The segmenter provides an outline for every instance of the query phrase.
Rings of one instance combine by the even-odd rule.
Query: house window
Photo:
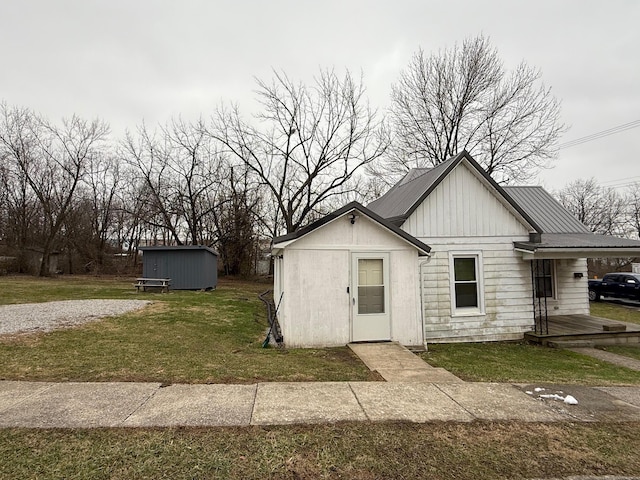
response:
[[[535,285],[535,292],[536,298],[554,298],[553,260],[543,259],[541,260],[534,260],[533,262]]]
[[[481,263],[479,254],[452,254],[451,259],[452,282],[451,285],[452,307],[454,314],[477,314],[482,313],[483,307],[483,302],[482,281],[480,267]]]

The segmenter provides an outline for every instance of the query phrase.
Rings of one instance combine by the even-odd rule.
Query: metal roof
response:
[[[182,245],[178,246],[146,246],[138,247],[138,250],[145,251],[159,251],[182,250],[204,250],[209,252],[214,255],[218,256],[218,253],[210,247],[202,245]]]
[[[515,242],[516,247],[528,250],[551,248],[611,248],[634,249],[640,253],[640,241],[629,239],[591,233],[561,233],[557,234],[541,234],[541,243],[527,242]]]
[[[557,234],[582,233],[591,234],[590,230],[569,212],[550,194],[540,186],[509,186],[503,188],[534,220],[541,228],[543,233]]]
[[[441,175],[446,169],[448,162],[444,162],[435,167],[430,169],[422,168],[415,168],[410,170],[403,178],[381,197],[368,204],[368,208],[384,218],[393,218],[408,215],[408,212],[413,205],[420,202],[423,195],[428,190],[437,182]]]
[[[496,191],[498,195],[536,231],[541,232],[542,230],[535,220],[500,186],[487,173],[471,156],[468,152],[464,151],[431,169],[413,169],[384,195],[366,207],[384,218],[391,220],[394,224],[401,225],[408,217],[431,193],[439,184],[458,164],[464,160]]]
[[[541,234],[540,243],[532,242],[514,242],[514,248],[521,251],[524,259],[549,258],[594,258],[617,257],[629,257],[640,256],[640,241],[590,233],[561,233],[559,234]]]

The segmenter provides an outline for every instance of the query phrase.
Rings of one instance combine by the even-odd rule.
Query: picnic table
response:
[[[136,279],[135,285],[137,293],[141,288],[144,292],[148,288],[161,288],[162,292],[168,292],[171,280],[170,278],[154,278],[142,277]]]

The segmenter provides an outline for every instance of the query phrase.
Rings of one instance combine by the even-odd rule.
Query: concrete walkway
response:
[[[574,395],[579,405],[567,405],[560,401],[533,395],[534,387],[487,383],[401,383],[367,382],[262,383],[250,385],[194,385],[178,384],[166,386],[156,383],[59,383],[0,381],[0,427],[57,428],[130,427],[211,426],[235,426],[328,423],[344,421],[396,421],[423,422],[442,421],[469,422],[475,420],[541,422],[570,421],[640,421],[640,387],[593,388],[574,386],[563,387],[563,395]]]
[[[383,343],[352,343],[347,346],[360,358],[371,371],[376,371],[388,382],[444,383],[462,383],[463,381],[445,369],[433,367],[411,352],[404,346],[396,342],[387,342]]]
[[[635,359],[603,350],[589,347],[578,347],[574,348],[570,348],[571,351],[596,358],[613,364],[631,369],[631,370],[640,371],[640,360]]]

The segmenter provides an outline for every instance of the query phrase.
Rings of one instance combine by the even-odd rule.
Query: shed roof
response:
[[[325,225],[334,220],[355,210],[366,216],[384,228],[393,233],[418,249],[420,255],[427,255],[432,248],[410,235],[379,215],[357,202],[351,202],[347,205],[296,231],[273,239],[274,246],[298,239]]]
[[[175,251],[196,250],[200,250],[207,251],[212,254],[217,256],[219,254],[214,250],[208,246],[200,245],[181,245],[179,246],[149,246],[139,247],[138,249],[142,251]]]

